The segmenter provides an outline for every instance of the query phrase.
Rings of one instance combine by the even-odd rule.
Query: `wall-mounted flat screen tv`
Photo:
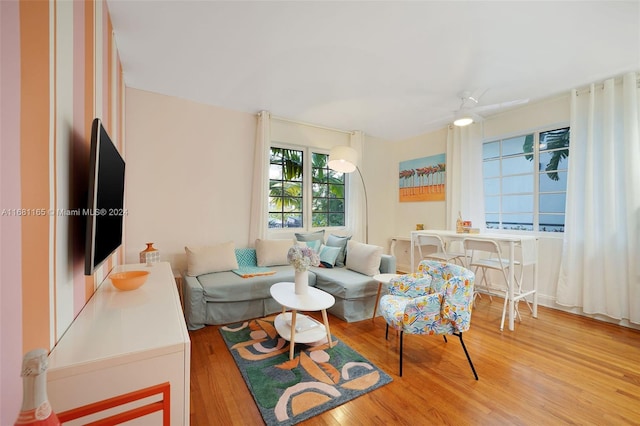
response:
[[[103,126],[100,119],[96,118],[92,122],[87,208],[85,212],[86,222],[85,267],[85,275],[91,275],[122,243],[123,234],[124,204],[125,163]]]

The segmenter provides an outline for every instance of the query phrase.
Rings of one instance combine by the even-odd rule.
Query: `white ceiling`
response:
[[[488,89],[480,101],[480,106],[524,99],[536,100],[568,92],[572,88],[630,71],[640,70],[640,2],[586,1],[548,2],[499,1],[409,1],[299,1],[287,2],[267,1],[107,0],[127,86],[246,112],[270,111],[274,115],[344,130],[360,129],[371,135],[392,140],[418,135],[445,126],[460,105],[460,92]]]

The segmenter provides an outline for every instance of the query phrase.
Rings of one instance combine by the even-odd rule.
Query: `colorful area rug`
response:
[[[310,345],[296,344],[295,359],[289,361],[289,342],[281,338],[276,331],[273,323],[275,316],[221,327],[220,331],[242,374],[267,425],[292,425],[317,415],[391,382],[392,378],[355,351],[333,336],[333,347],[329,348],[326,337],[321,341]]]

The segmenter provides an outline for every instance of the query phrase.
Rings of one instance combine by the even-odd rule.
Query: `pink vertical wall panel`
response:
[[[56,311],[50,307],[60,306],[55,289],[56,257],[64,258],[69,250],[73,291],[67,297],[62,306],[69,306],[75,317],[94,292],[96,277],[85,277],[83,271],[84,243],[82,226],[77,222],[68,234],[56,233],[55,218],[49,214],[50,202],[68,194],[71,207],[82,203],[80,191],[70,184],[69,194],[58,192],[68,190],[63,186],[56,190],[57,173],[70,173],[70,182],[87,179],[91,123],[96,114],[94,107],[98,101],[104,109],[107,126],[111,121],[110,114],[121,116],[124,99],[114,95],[113,85],[121,85],[122,73],[119,63],[114,76],[109,79],[113,54],[112,28],[105,0],[78,0],[73,2],[71,50],[67,49],[64,55],[56,55],[56,38],[62,34],[69,38],[70,28],[56,28],[56,1],[21,1],[0,1],[0,46],[2,53],[0,64],[0,162],[0,207],[12,212],[20,209],[47,210],[46,215],[37,217],[5,214],[0,219],[0,280],[0,425],[13,424],[20,409],[22,381],[20,375],[22,356],[28,350],[38,347],[50,349],[50,342],[60,338],[55,334]],[[61,141],[70,144],[69,158],[56,158],[56,129],[68,125],[71,120],[69,140]],[[95,48],[95,10],[102,11],[100,49]],[[55,101],[65,98],[63,105],[71,107],[70,117],[58,118]],[[72,78],[56,79],[56,70],[70,70]],[[96,88],[96,66],[105,74]],[[116,119],[118,129],[109,129],[116,137],[124,133]],[[99,276],[107,275],[109,268],[104,267]],[[101,51],[100,58],[93,57],[96,50]],[[57,246],[66,252],[56,254]]]
[[[19,375],[22,358],[22,309],[21,266],[22,262],[21,237],[21,219],[16,216],[3,215],[0,219],[0,250],[3,254],[0,258],[0,335],[2,340],[0,347],[0,425],[13,424],[19,411],[22,394],[15,390],[21,388],[21,379]],[[0,49],[2,56],[0,63],[0,136],[0,147],[0,209],[14,209],[21,206],[20,182],[20,50],[19,3],[1,1],[0,6]]]

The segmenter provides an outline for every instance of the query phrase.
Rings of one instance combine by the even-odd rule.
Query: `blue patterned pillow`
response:
[[[256,253],[255,249],[251,248],[245,248],[241,249],[235,249],[235,252],[239,268],[250,266],[257,266],[257,260]]]

